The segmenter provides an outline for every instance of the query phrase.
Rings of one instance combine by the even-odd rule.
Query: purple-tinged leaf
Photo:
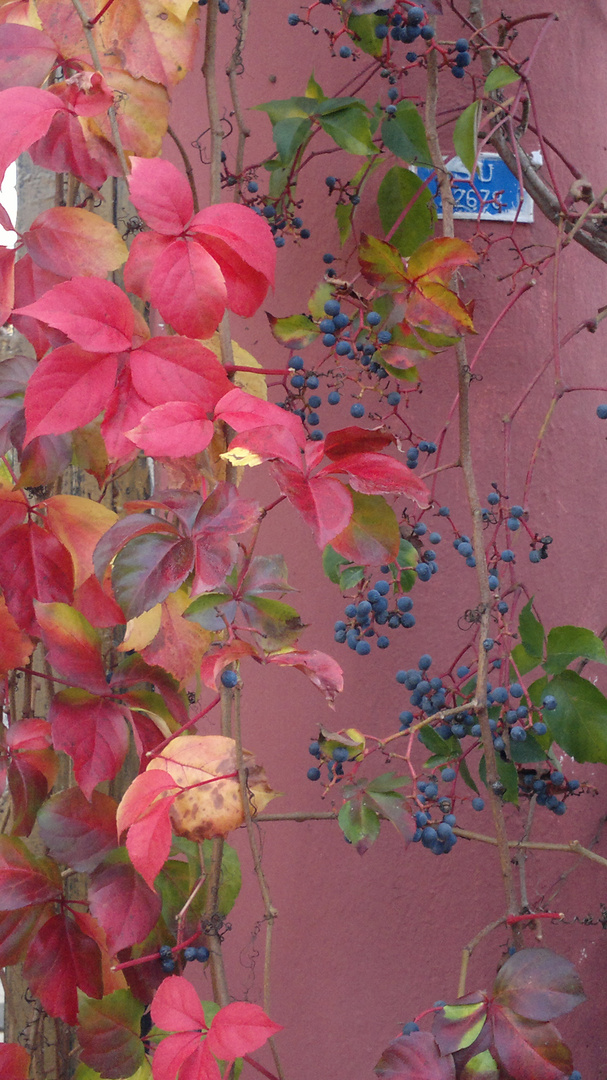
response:
[[[375,1068],[375,1072],[380,1080],[455,1080],[456,1076],[452,1055],[441,1056],[433,1035],[419,1031],[407,1036],[401,1036],[391,1042],[384,1052]]]
[[[526,1018],[541,1021],[551,1020],[570,1011],[585,1000],[579,975],[571,962],[547,949],[525,949],[517,952],[502,965],[493,988],[494,1000]]]

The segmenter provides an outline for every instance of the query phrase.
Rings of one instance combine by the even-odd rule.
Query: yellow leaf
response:
[[[157,605],[135,618],[128,621],[126,627],[124,639],[118,647],[118,651],[125,652],[132,650],[139,652],[153,641],[160,629],[162,614],[162,604]]]
[[[51,530],[56,537],[69,551],[73,561],[75,577],[75,588],[81,586],[94,572],[92,557],[94,549],[101,538],[118,519],[117,514],[108,508],[94,501],[83,497],[70,495],[56,495],[46,500],[47,519]]]
[[[227,461],[234,466],[256,466],[262,463],[263,459],[251,451],[245,448],[236,447],[221,454],[221,458]]]
[[[251,372],[236,372],[233,377],[234,385],[242,389],[248,393],[263,400],[267,400],[267,383],[264,375],[257,375]],[[232,348],[234,363],[237,367],[253,367],[260,368],[261,364],[246,350],[232,339]],[[211,349],[218,358],[222,359],[219,336],[216,332],[210,339],[204,341],[205,346]]]

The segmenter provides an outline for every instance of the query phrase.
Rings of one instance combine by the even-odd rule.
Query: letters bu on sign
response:
[[[454,215],[455,219],[477,219],[529,223],[533,222],[533,202],[529,195],[521,189],[518,179],[496,153],[484,153],[479,156],[474,182],[471,182],[470,174],[459,157],[454,157],[445,164],[453,180],[452,187],[455,202]],[[433,177],[427,186],[433,195],[438,216],[442,218],[442,201],[438,191],[437,179]],[[417,167],[417,174],[423,180],[431,176],[433,169]],[[532,163],[538,168],[542,163],[541,153],[535,152],[531,154]]]

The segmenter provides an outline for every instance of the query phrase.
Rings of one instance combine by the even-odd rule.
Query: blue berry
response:
[[[558,770],[554,770],[550,775],[550,779],[553,785],[557,786],[561,786],[564,780],[564,774]]]
[[[324,305],[324,311],[326,315],[332,318],[339,314],[341,310],[340,303],[335,299],[329,299]]]
[[[210,953],[207,947],[201,946],[196,949],[196,961],[203,963],[209,959]]]
[[[339,312],[334,318],[334,324],[337,329],[344,329],[349,325],[350,321],[349,317],[343,312]]]
[[[438,835],[435,829],[431,826],[425,826],[422,832],[421,842],[424,847],[429,848],[435,843],[438,838]]]
[[[302,239],[306,239],[310,238],[311,232],[310,234],[310,230],[306,228],[302,228],[299,233],[299,234]]]
[[[351,348],[350,343],[344,340],[337,342],[335,349],[337,355],[342,356],[350,354]]]
[[[529,560],[533,563],[539,563],[541,560],[541,555],[540,551],[534,550],[529,551]]]
[[[567,786],[569,791],[573,791],[577,790],[580,786],[580,781],[576,779],[567,781]]]
[[[378,312],[374,311],[370,311],[366,316],[366,320],[369,326],[374,326],[378,325],[381,321],[381,316]]]
[[[277,248],[281,248],[286,245],[285,244],[286,242],[284,237],[280,236],[274,238],[274,243]]]
[[[386,344],[390,342],[392,338],[392,333],[388,330],[383,330],[378,333],[378,341],[382,344]]]
[[[464,52],[468,51],[469,46],[469,42],[466,38],[461,38],[456,41],[455,46],[456,51],[460,52]]]
[[[509,609],[509,605],[504,601],[500,601],[497,606],[498,612],[503,615],[507,613]]]
[[[470,64],[471,60],[470,54],[467,52],[459,52],[456,57],[455,63],[457,68],[464,68]]]
[[[512,740],[516,741],[521,742],[526,740],[526,730],[519,725],[514,725],[511,729],[510,733]]]
[[[492,492],[487,496],[487,501],[490,506],[494,506],[498,504],[500,500],[500,496],[496,492]]]
[[[441,777],[444,782],[450,782],[456,779],[456,773],[454,769],[450,767],[446,767],[441,773]]]
[[[417,575],[420,580],[425,582],[430,580],[432,573],[429,565],[425,563],[421,563],[416,566],[415,570]]]
[[[418,522],[414,527],[413,531],[416,536],[423,536],[427,531],[427,526],[422,522]],[[416,448],[412,448],[407,451],[407,457],[414,455],[417,457],[417,452]]]
[[[413,1022],[408,1022],[403,1026],[402,1031],[403,1035],[409,1035],[420,1030],[418,1025]]]
[[[344,747],[336,747],[333,751],[332,756],[334,761],[339,763],[343,763],[349,759],[349,755],[348,750]]]
[[[406,613],[401,615],[400,619],[401,625],[405,628],[411,628],[415,626],[416,620],[414,616],[410,613]]]
[[[167,945],[162,945],[159,949],[159,955],[161,959],[166,959],[172,957],[172,950],[171,946]]]
[[[483,810],[485,805],[484,800],[480,797],[474,797],[471,804],[474,810],[479,812]]]
[[[510,693],[512,697],[517,698],[521,698],[524,692],[523,688],[520,683],[515,682],[510,685]]]
[[[341,58],[348,58],[352,55],[350,47],[344,45],[339,49],[339,54]]]
[[[422,7],[412,7],[407,11],[408,23],[410,26],[414,26],[418,24],[423,20],[424,14]]]
[[[320,752],[320,745],[318,740],[312,740],[309,745],[309,753],[313,756],[317,756]]]
[[[319,385],[319,381],[317,376],[312,374],[307,377],[306,382],[306,386],[310,389],[316,389]]]
[[[235,671],[228,669],[221,673],[221,681],[224,687],[229,689],[233,688],[237,685],[239,680],[238,675]]]
[[[424,26],[421,31],[421,35],[423,39],[428,41],[433,39],[435,35],[435,31],[433,27],[429,26]]]
[[[454,77],[461,79],[465,77],[465,71],[462,67],[456,66],[451,69],[451,72]]]
[[[396,391],[391,391],[387,396],[387,403],[391,406],[397,406],[400,402],[400,394]]]
[[[247,188],[248,192],[252,193],[256,193],[258,190],[258,186],[257,182],[252,180],[247,184]]]
[[[386,636],[382,635],[377,637],[377,646],[382,649],[388,648],[390,644],[390,639]]]
[[[397,601],[397,608],[401,613],[405,613],[411,611],[413,607],[413,603],[412,599],[408,596],[402,596]]]
[[[381,40],[387,37],[389,32],[389,27],[385,24],[380,24],[375,27],[375,36]]]
[[[292,369],[298,371],[303,370],[304,366],[304,361],[302,357],[298,356],[295,356],[290,359],[288,366]]]
[[[462,665],[457,669],[456,674],[458,678],[464,678],[468,675],[470,671],[469,667],[465,665]]]
[[[517,519],[522,518],[524,514],[524,510],[522,506],[515,505],[510,508],[510,516]]]
[[[414,714],[408,710],[403,710],[399,715],[399,720],[402,726],[404,727],[408,726],[412,723],[414,718]]]
[[[308,415],[307,421],[310,426],[317,426],[320,422],[320,418],[316,412],[310,412]]]
[[[327,401],[330,405],[334,405],[338,404],[340,400],[340,396],[339,392],[335,391],[331,391],[328,395]]]
[[[488,581],[489,587],[492,592],[499,588],[499,580],[497,576],[490,573]]]
[[[457,549],[460,555],[466,558],[472,555],[473,551],[472,545],[470,543],[462,541],[458,545]]]
[[[483,647],[487,652],[491,650],[495,644],[492,638],[489,637],[483,640]]]
[[[307,773],[307,778],[312,781],[318,781],[321,775],[319,767],[311,767]]]
[[[292,377],[290,381],[291,385],[294,389],[298,389],[302,388],[305,384],[305,377],[301,374],[297,374]]]
[[[175,970],[175,961],[171,956],[161,960],[161,966],[163,971],[167,974],[172,974]]]
[[[350,413],[352,417],[357,418],[362,418],[365,414],[365,410],[363,404],[357,402],[352,405],[350,409]]]
[[[289,14],[288,19],[288,24],[292,26],[297,26],[300,21],[300,17],[296,14]]]
[[[515,557],[513,551],[509,549],[505,549],[505,550],[501,552],[501,558],[503,562],[509,563],[513,562]]]
[[[421,671],[426,671],[431,667],[432,663],[432,658],[429,654],[425,654],[420,657],[418,666]]]
[[[317,395],[311,395],[308,402],[311,408],[315,409],[321,406],[323,400]]]
[[[548,694],[543,697],[542,704],[543,708],[547,710],[551,711],[557,708],[557,699],[552,695]]]
[[[356,646],[356,650],[359,655],[367,655],[371,652],[371,647],[368,641],[359,641]]]
[[[607,404],[602,404],[597,407],[596,412],[598,418],[603,419],[607,419]]]
[[[547,727],[545,723],[541,722],[535,722],[532,726],[533,731],[535,735],[542,736],[547,733]]]

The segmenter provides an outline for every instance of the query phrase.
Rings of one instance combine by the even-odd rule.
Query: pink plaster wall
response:
[[[385,826],[377,843],[362,859],[344,841],[335,823],[274,823],[261,828],[265,868],[279,917],[276,923],[271,1016],[286,1027],[278,1042],[289,1080],[358,1080],[370,1076],[381,1050],[406,1021],[438,999],[455,997],[462,946],[505,909],[495,849],[460,841],[449,857],[437,859],[417,845],[406,851],[398,835]],[[286,553],[307,630],[304,644],[330,651],[345,665],[346,687],[332,716],[321,697],[298,673],[245,670],[244,720],[247,744],[265,764],[272,783],[286,795],[270,809],[323,809],[319,787],[306,780],[308,742],[320,723],[359,727],[379,734],[392,732],[408,698],[393,680],[397,668],[413,666],[421,653],[429,650],[440,673],[465,640],[457,618],[477,602],[475,577],[452,550],[445,529],[438,576],[414,589],[417,628],[394,635],[390,649],[362,658],[333,643],[333,622],[344,610],[337,588],[322,577],[319,553],[303,523],[283,505],[263,534],[263,550]],[[604,493],[607,445],[594,409],[607,393],[567,394],[560,403],[537,462],[530,503],[533,526],[554,536],[548,564],[529,566],[523,536],[514,545],[526,580],[547,626],[572,622],[600,631],[607,621]],[[547,34],[534,71],[537,103],[543,127],[600,191],[607,171],[604,103],[607,98],[607,4],[593,0],[553,0],[560,19]],[[566,914],[565,924],[544,927],[544,942],[577,963],[589,1000],[559,1025],[573,1045],[575,1064],[586,1080],[607,1078],[606,936],[598,921],[606,894],[604,869],[592,863],[537,853],[527,863],[529,900]],[[502,419],[551,347],[551,301],[554,279],[550,269],[500,326],[477,369],[483,381],[473,383],[473,439],[481,493],[503,477]],[[312,69],[327,93],[337,93],[363,65],[329,57],[324,38],[286,24],[293,0],[266,0],[253,4],[241,89],[247,105],[302,92]],[[298,245],[289,240],[278,256],[278,284],[267,308],[281,315],[305,309],[308,293],[323,272],[322,252],[340,250],[323,178],[330,171],[345,178],[356,170],[353,160],[342,153],[320,158],[310,171],[305,219],[313,238]],[[249,872],[225,942],[233,996],[261,1001],[263,979],[263,908]],[[563,254],[557,319],[561,335],[605,304],[606,267],[573,245]],[[606,809],[605,768],[587,766],[572,773],[596,783],[600,794],[579,799],[560,820],[538,808],[534,837],[588,844],[601,828]],[[414,428],[428,438],[436,438],[454,395],[453,361],[447,357],[423,372],[426,391],[413,402]],[[552,392],[549,373],[539,381],[514,427],[509,495],[520,502],[529,453]],[[566,382],[607,387],[605,331],[580,334],[562,353]],[[481,271],[466,275],[465,294],[477,297],[476,320],[481,335],[505,303],[506,287],[496,288],[495,277],[509,266],[507,245],[498,245]],[[176,93],[175,127],[188,145],[206,126],[203,87],[190,81]],[[233,326],[234,336],[265,364],[282,365],[285,357],[261,317]],[[490,985],[507,937],[498,931],[476,951],[470,965],[468,987]],[[459,476],[451,471],[437,486],[437,499],[448,502],[460,531],[471,531]],[[263,113],[247,112],[253,133],[246,160],[259,162],[271,149],[270,125]],[[520,243],[553,243],[553,229],[536,214],[536,224],[519,227]],[[221,18],[220,96],[229,111],[226,82],[221,75],[231,39],[231,15]],[[474,814],[463,809],[457,822],[491,833],[489,812]],[[509,15],[546,10],[544,0],[512,0]],[[446,74],[443,81],[455,104],[464,103],[464,90]],[[521,835],[523,813],[509,808],[512,835]],[[243,834],[234,839],[246,866],[250,865]],[[197,167],[203,198],[207,180],[202,166]],[[377,228],[372,208],[360,220]],[[453,459],[455,442],[451,436],[444,460]],[[487,3],[489,14],[500,15],[500,3]],[[226,153],[233,162],[234,140],[226,141]],[[491,224],[493,237],[506,230],[501,224]],[[274,489],[268,480],[260,490],[270,496]],[[595,849],[607,856],[605,836]],[[458,233],[465,237],[471,228],[460,223]],[[328,423],[326,404],[321,413],[322,427]],[[411,78],[411,94],[423,88]],[[318,24],[328,15],[319,7]]]

